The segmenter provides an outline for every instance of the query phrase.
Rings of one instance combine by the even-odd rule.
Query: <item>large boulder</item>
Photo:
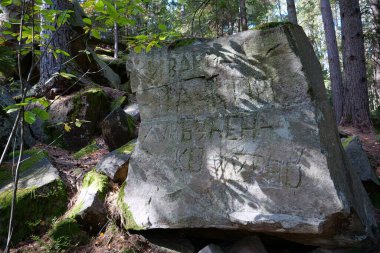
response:
[[[92,87],[68,96],[61,97],[55,100],[51,105],[49,110],[50,118],[48,124],[45,128],[48,135],[54,140],[59,136],[63,134],[63,141],[62,145],[68,149],[77,151],[89,144],[95,135],[100,135],[101,131],[100,124],[110,111],[110,100],[104,91],[100,88],[96,87]],[[69,127],[65,132],[62,123],[66,123]]]
[[[18,185],[16,209],[14,219],[13,242],[17,242],[36,232],[41,230],[41,227],[45,227],[49,226],[54,218],[63,214],[66,209],[68,200],[64,183],[60,178],[57,170],[50,162],[46,153],[39,149],[34,148],[24,152],[23,161],[19,169],[20,173]],[[8,224],[10,215],[13,190],[12,177],[12,170],[6,166],[0,167],[0,244],[5,241],[8,230]]]
[[[375,173],[363,148],[360,140],[358,136],[354,136],[343,139],[345,140],[342,143],[346,153],[348,159],[351,163],[352,167],[357,174],[361,181],[367,181],[365,182],[371,181],[378,185],[380,184],[380,183]]]
[[[130,58],[132,90],[136,93],[141,115],[138,142],[131,157],[128,175],[122,196],[124,216],[128,217],[126,227],[131,229],[184,228],[214,228],[239,231],[263,232],[312,245],[351,245],[373,237],[377,232],[372,206],[358,178],[352,172],[342,150],[333,114],[326,96],[321,67],[310,43],[301,27],[288,24],[261,30],[243,32],[229,37],[217,39],[206,43],[196,42],[192,45],[171,49],[155,50],[148,54],[135,55]]]

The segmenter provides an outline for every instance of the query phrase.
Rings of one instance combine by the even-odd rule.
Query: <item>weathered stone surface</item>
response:
[[[128,170],[128,165],[131,154],[135,146],[136,142],[135,140],[124,145],[118,149],[111,152],[105,156],[100,160],[96,166],[96,170],[108,176],[112,181],[117,182],[124,182],[127,176]]]
[[[136,122],[134,118],[126,113],[120,108],[118,108],[112,112],[102,121],[101,126],[102,132],[102,136],[104,140],[108,146],[110,150],[115,150],[134,138],[136,138]]]
[[[91,55],[98,65],[99,65],[100,69],[100,70],[103,75],[107,80],[111,86],[112,87],[116,89],[119,88],[119,87],[121,83],[120,76],[113,71],[108,64],[103,61],[99,58],[97,54],[92,51],[91,50]]]
[[[371,181],[379,185],[380,183],[374,171],[371,166],[367,156],[365,152],[362,147],[360,140],[356,135],[352,137],[346,138],[343,142],[343,146],[347,155],[348,160],[350,161],[352,166],[354,170],[362,181]]]
[[[210,244],[200,250],[198,253],[223,253],[223,250],[218,246],[214,244]]]
[[[376,230],[372,207],[357,177],[351,173],[349,162],[344,157],[331,109],[327,100],[320,65],[306,36],[300,27],[288,24],[269,29],[243,32],[233,36],[171,50],[165,49],[131,57],[131,82],[139,104],[142,121],[139,130],[138,143],[131,158],[127,180],[121,196],[124,201],[124,212],[128,218],[126,227],[133,229],[173,228],[212,228],[255,231],[270,233],[307,244],[320,245],[351,245],[373,236]]]
[[[49,112],[51,116],[46,129],[53,140],[59,135],[63,134],[63,144],[67,149],[76,151],[88,145],[94,136],[100,134],[101,132],[100,124],[110,111],[110,102],[104,91],[100,88],[96,87],[92,87],[83,91],[67,96],[59,98],[50,106]],[[71,128],[71,131],[63,131],[62,122],[69,123]],[[79,127],[75,126],[76,119],[86,121]]]
[[[60,178],[57,170],[50,162],[45,152],[38,149],[32,149],[26,151],[19,170],[20,174],[18,185],[16,210],[14,220],[15,224],[13,237],[13,241],[17,242],[36,232],[38,224],[44,224],[48,226],[53,217],[57,217],[63,214],[66,208],[67,202],[67,196],[65,187],[63,182]],[[8,229],[8,225],[11,208],[11,204],[13,191],[12,176],[11,168],[1,167],[0,170],[0,245],[6,237]]]
[[[83,180],[82,187],[74,205],[66,214],[66,218],[73,218],[86,227],[90,231],[95,230],[97,231],[107,222],[106,211],[104,204],[105,195],[106,195],[108,187],[108,179],[104,174],[97,173],[94,169],[86,174]]]

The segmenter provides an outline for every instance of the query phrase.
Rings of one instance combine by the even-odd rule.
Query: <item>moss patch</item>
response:
[[[131,212],[129,209],[129,206],[124,202],[125,190],[126,182],[124,182],[121,187],[118,195],[117,204],[120,210],[120,214],[122,223],[125,229],[130,230],[128,229],[135,230],[140,230],[144,228],[140,226],[139,227],[135,221]]]
[[[173,42],[169,45],[168,49],[172,50],[178,48],[190,45],[197,41],[197,39],[195,38],[183,38],[185,39],[180,39]]]
[[[18,242],[25,239],[28,236],[41,230],[45,226],[50,224],[55,217],[58,217],[64,213],[68,200],[65,185],[61,180],[57,180],[49,184],[39,188],[35,188],[19,189],[16,196],[16,206],[14,220],[14,229],[13,242]],[[8,227],[7,225],[10,216],[12,196],[12,190],[8,190],[0,193],[0,237],[6,236]]]
[[[64,250],[86,243],[88,240],[88,236],[81,230],[80,226],[75,219],[67,218],[62,220],[55,223],[52,227],[48,234],[51,240],[50,251],[59,251]]]
[[[117,149],[116,150],[117,153],[122,154],[128,154],[132,153],[135,147],[136,143],[135,141],[131,141]]]
[[[279,26],[288,25],[293,25],[289,22],[267,22],[269,23],[264,23],[256,26],[253,28],[251,29],[254,30],[264,30],[277,27]]]
[[[343,148],[347,148],[347,147],[351,142],[354,138],[354,136],[350,136],[350,137],[344,139],[344,141],[342,143]]]
[[[97,145],[95,141],[92,142],[92,143],[81,149],[77,152],[73,154],[73,156],[75,159],[79,159],[96,151],[100,149],[98,145]]]
[[[82,189],[85,189],[90,187],[94,188],[98,191],[99,195],[98,195],[101,200],[104,200],[106,194],[108,190],[108,180],[109,180],[107,176],[97,172],[95,169],[93,169],[85,175],[82,185]]]

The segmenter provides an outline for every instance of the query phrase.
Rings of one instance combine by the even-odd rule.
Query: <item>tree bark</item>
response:
[[[363,131],[369,131],[372,127],[369,114],[369,106],[365,59],[364,42],[363,32],[361,18],[361,14],[358,0],[339,0],[342,29],[343,67],[344,100],[343,115],[341,124],[346,125],[351,125]]]
[[[330,2],[330,0],[321,0],[320,4],[323,22],[324,27],[325,37],[327,48],[329,68],[331,84],[332,92],[333,104],[337,123],[339,123],[341,119],[343,110],[343,88],[341,68],[339,55],[333,18]]]
[[[240,16],[240,20],[242,31],[244,31],[248,30],[248,25],[246,9],[246,1],[244,0],[239,0],[239,4],[240,10],[239,12]]]
[[[296,24],[298,25],[297,15],[296,11],[295,2],[294,0],[287,0],[287,4],[288,18],[289,22],[294,23],[292,24]]]
[[[42,54],[40,62],[40,79],[37,93],[48,97],[52,97],[65,89],[68,84],[68,80],[60,76],[53,77],[54,74],[58,72],[68,72],[66,62],[70,58],[61,53],[57,53],[57,50],[61,50],[70,53],[70,27],[68,23],[60,24],[48,22],[42,14],[41,16],[41,26],[48,25],[56,27],[56,31],[48,30],[42,27],[41,32],[41,54]],[[65,11],[69,10],[69,0],[53,0],[51,5],[44,3],[42,6],[42,10],[56,10],[61,11],[60,16],[69,14]]]
[[[380,1],[378,0],[371,0],[371,7],[373,15],[375,26],[375,36],[373,46],[373,50],[374,72],[374,87],[376,99],[377,100],[375,102],[378,108],[380,105]]]

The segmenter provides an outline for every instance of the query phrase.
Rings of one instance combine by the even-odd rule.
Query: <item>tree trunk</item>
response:
[[[327,47],[329,68],[332,91],[333,103],[337,124],[341,120],[343,108],[343,89],[341,68],[340,64],[339,53],[337,44],[332,12],[330,4],[330,0],[321,0],[320,4],[325,34],[325,38]]]
[[[119,40],[118,33],[119,31],[117,22],[115,20],[114,25],[114,58],[116,59],[118,58],[119,48]],[[115,2],[114,6],[116,10],[117,8],[117,6]]]
[[[376,104],[378,108],[380,105],[380,1],[378,0],[371,0],[371,7],[374,18],[375,28],[375,35],[373,49],[374,72],[374,87],[376,99]]]
[[[289,22],[293,23],[294,24],[298,24],[296,9],[295,5],[295,1],[293,0],[287,0],[287,4],[288,18]]]
[[[239,11],[241,23],[242,31],[244,31],[248,30],[248,25],[246,9],[246,1],[244,0],[239,0],[240,11]]]
[[[344,125],[351,125],[363,131],[369,131],[371,128],[371,123],[369,115],[369,108],[368,91],[366,73],[363,31],[362,29],[361,14],[358,0],[340,0],[340,11],[342,27],[343,68],[344,100],[343,115],[341,123]]]
[[[69,65],[64,63],[70,58],[61,53],[57,53],[57,50],[61,50],[70,53],[69,47],[70,45],[70,28],[68,23],[63,24],[51,23],[45,19],[43,15],[41,15],[41,27],[42,25],[41,34],[41,52],[42,54],[40,62],[40,79],[37,93],[48,97],[52,97],[67,88],[68,80],[60,76],[53,77],[54,74],[58,72],[68,72],[67,67]],[[62,11],[58,16],[66,15],[70,15],[66,12],[69,10],[69,0],[53,0],[51,5],[44,3],[42,6],[42,10],[55,10]],[[57,31],[47,30],[42,27],[45,25],[50,25],[55,27]]]

